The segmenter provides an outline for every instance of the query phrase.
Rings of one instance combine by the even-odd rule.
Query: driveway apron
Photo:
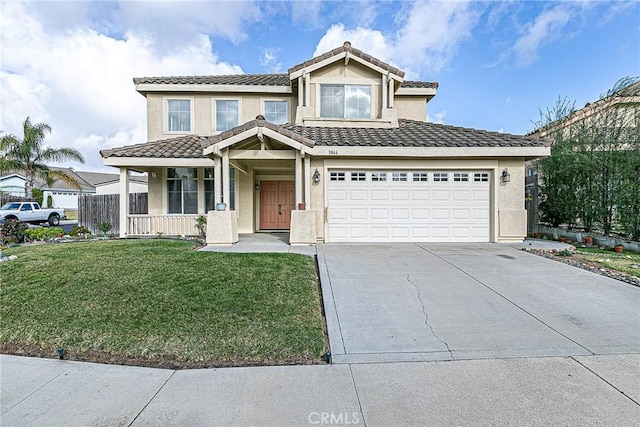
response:
[[[353,363],[548,356],[572,356],[634,352],[640,351],[640,329],[638,323],[640,292],[638,288],[549,260],[501,244],[318,244],[318,256],[333,363]]]

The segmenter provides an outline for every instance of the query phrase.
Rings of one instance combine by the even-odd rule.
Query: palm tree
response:
[[[84,158],[78,150],[71,148],[55,148],[43,146],[45,134],[51,132],[51,127],[45,123],[32,124],[28,116],[23,124],[23,138],[21,139],[11,134],[0,137],[0,172],[11,170],[22,170],[25,174],[25,197],[31,197],[36,177],[49,182],[52,178],[62,180],[79,189],[79,185],[74,178],[61,171],[50,169],[44,162],[55,162],[76,161],[84,164]]]

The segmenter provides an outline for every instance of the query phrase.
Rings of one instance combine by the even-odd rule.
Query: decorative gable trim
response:
[[[327,66],[333,63],[344,59],[346,65],[350,59],[365,66],[376,71],[382,75],[386,75],[391,78],[399,82],[403,82],[405,73],[397,68],[386,63],[351,46],[350,42],[346,41],[343,46],[332,50],[295,66],[288,70],[290,80],[293,80],[306,74]]]

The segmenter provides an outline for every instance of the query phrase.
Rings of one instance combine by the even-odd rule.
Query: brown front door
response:
[[[290,229],[291,210],[293,210],[295,201],[294,199],[295,185],[293,181],[260,181],[260,229],[267,230],[271,230]]]

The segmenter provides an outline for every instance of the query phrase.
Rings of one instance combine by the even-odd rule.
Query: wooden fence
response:
[[[31,198],[23,197],[0,193],[0,206],[4,205],[5,203],[16,202],[33,202],[37,201],[33,198]]]
[[[78,196],[78,224],[86,227],[94,234],[100,233],[100,225],[104,223],[108,223],[112,226],[110,233],[119,233],[120,224],[119,219],[120,198],[119,194],[97,195],[81,195]],[[131,193],[129,201],[130,207],[129,214],[148,214],[148,193]]]

